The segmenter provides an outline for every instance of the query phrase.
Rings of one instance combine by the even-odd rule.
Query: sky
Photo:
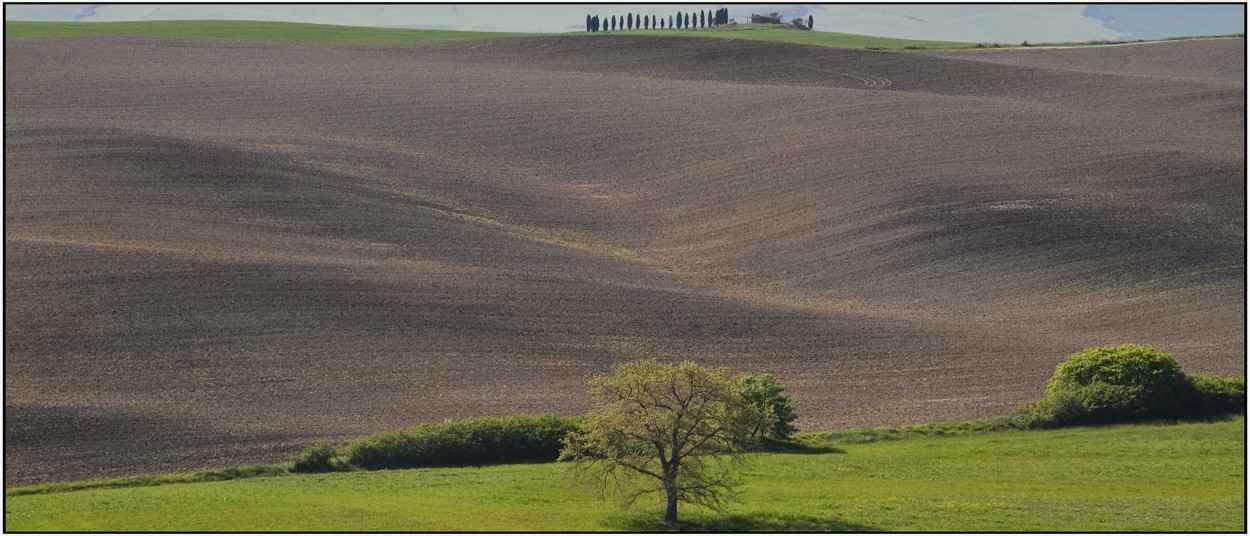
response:
[[[195,19],[260,20],[374,26],[487,31],[546,32],[578,31],[584,29],[585,15],[665,14],[729,7],[731,18],[744,21],[753,13],[781,12],[784,20],[812,15],[817,30],[915,39],[1011,43],[1023,41],[1048,42],[1149,39],[1245,32],[1245,4],[979,4],[528,4],[524,5],[446,4],[431,5],[383,4],[6,4],[6,20],[75,21],[90,22]]]

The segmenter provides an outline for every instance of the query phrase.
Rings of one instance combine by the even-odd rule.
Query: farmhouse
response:
[[[750,18],[750,23],[757,23],[782,24],[781,15],[775,12],[768,15],[760,15],[752,14]]]

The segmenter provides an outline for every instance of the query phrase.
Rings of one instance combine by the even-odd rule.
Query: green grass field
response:
[[[681,513],[689,529],[740,531],[1015,531],[1245,532],[1244,416],[1227,420],[1205,423],[1126,425],[1046,431],[998,431],[954,437],[926,437],[813,448],[811,453],[761,455],[743,471],[742,499],[722,515],[685,507]],[[227,481],[27,494],[21,488],[6,491],[5,529],[16,531],[662,531],[658,498],[637,510],[622,511],[614,501],[600,502],[589,490],[566,480],[564,464],[524,464],[475,468],[445,468],[272,476]]]
[[[770,25],[741,25],[731,28],[712,28],[696,30],[635,30],[590,34],[583,32],[556,34],[479,32],[381,28],[259,21],[155,21],[94,23],[5,21],[6,37],[93,36],[117,35],[301,42],[339,42],[372,43],[433,41],[562,35],[592,37],[615,34],[732,38],[839,47],[866,47],[887,49],[922,48],[970,48],[974,43],[911,40],[838,33],[803,31]]]

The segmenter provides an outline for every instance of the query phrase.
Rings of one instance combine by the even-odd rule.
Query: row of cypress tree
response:
[[[682,29],[705,28],[709,26],[719,26],[727,24],[729,20],[728,8],[721,8],[714,11],[710,10],[691,13],[679,13],[670,16],[666,19],[652,15],[635,15],[630,13],[623,17],[614,16],[601,18],[597,15],[586,15],[586,31],[591,32],[631,29]]]

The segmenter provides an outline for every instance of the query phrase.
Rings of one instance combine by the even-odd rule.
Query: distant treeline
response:
[[[714,11],[710,10],[687,13],[679,12],[666,18],[662,16],[652,15],[636,15],[628,12],[623,18],[616,15],[601,17],[597,15],[586,15],[586,31],[592,32],[634,29],[684,29],[705,28],[709,26],[721,26],[729,23],[728,8],[721,8]]]

